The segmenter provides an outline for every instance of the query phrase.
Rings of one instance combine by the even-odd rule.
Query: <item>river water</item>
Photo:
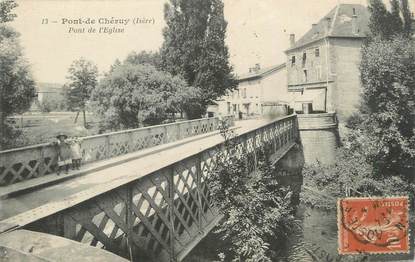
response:
[[[337,216],[336,211],[327,211],[319,209],[307,207],[301,204],[297,207],[296,218],[298,221],[298,226],[287,239],[282,246],[277,247],[280,251],[277,261],[284,262],[305,262],[326,261],[330,262],[347,261],[361,261],[376,262],[385,261],[404,262],[415,261],[413,253],[408,255],[376,255],[342,256],[338,255],[337,246]],[[207,262],[219,261],[217,254],[217,250],[221,245],[221,240],[213,234],[209,234],[188,256],[184,261]],[[412,238],[412,250],[414,249],[414,241]]]
[[[278,256],[278,261],[284,262],[299,261],[303,262],[314,261],[327,261],[318,259],[323,254],[327,257],[334,257],[337,253],[337,234],[336,213],[333,211],[328,212],[323,210],[309,208],[301,205],[297,208],[296,217],[298,222],[298,226],[287,239],[282,246],[275,248],[281,252]],[[220,246],[221,241],[215,234],[211,233],[188,255],[185,261],[209,262],[218,261],[215,250]]]
[[[281,261],[315,261],[318,259],[331,258],[335,259],[337,252],[337,230],[336,213],[333,211],[328,211],[310,208],[300,205],[297,210],[296,217],[299,223],[298,228],[297,227],[288,238],[281,254],[279,257]]]

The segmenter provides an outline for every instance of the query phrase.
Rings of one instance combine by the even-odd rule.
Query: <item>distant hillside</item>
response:
[[[57,91],[61,92],[63,85],[64,84],[54,83],[38,82],[36,85],[36,90],[39,92],[57,92]]]

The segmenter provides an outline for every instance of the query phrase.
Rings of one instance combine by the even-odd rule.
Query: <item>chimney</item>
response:
[[[325,22],[325,34],[328,35],[331,25],[331,19],[330,17],[326,17]]]
[[[357,21],[357,16],[355,13],[352,17],[352,34],[356,35],[358,34]]]
[[[259,71],[260,69],[260,65],[261,64],[257,63],[255,65],[255,71]]]
[[[290,39],[289,37],[290,43],[290,48],[294,47],[295,45],[295,34],[290,34]]]

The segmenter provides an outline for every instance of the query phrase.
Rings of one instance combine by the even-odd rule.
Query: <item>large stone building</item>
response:
[[[288,91],[292,100],[291,104],[296,110],[300,110],[303,103],[311,103],[314,111],[325,112],[336,112],[339,119],[343,121],[355,111],[359,101],[361,89],[359,66],[361,55],[361,47],[368,31],[369,13],[365,6],[353,4],[339,4],[320,20],[317,24],[313,24],[311,29],[296,42],[294,34],[290,35],[290,48],[285,51],[287,58],[286,66],[287,70]]]
[[[237,89],[231,92],[226,96],[222,97],[217,103],[218,110],[220,114],[225,115],[233,114],[237,117],[247,118],[265,114],[270,111],[283,110],[283,106],[288,104],[289,101],[286,100],[287,88],[287,77],[286,66],[285,63],[269,67],[263,68],[258,64],[250,68],[248,73],[238,77],[238,85]],[[280,109],[276,107],[281,106]]]

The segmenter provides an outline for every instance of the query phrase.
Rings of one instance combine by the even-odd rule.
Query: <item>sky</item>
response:
[[[18,17],[10,24],[21,34],[20,41],[27,59],[31,65],[32,72],[36,81],[40,82],[65,83],[68,69],[72,62],[78,58],[83,57],[94,62],[97,66],[101,75],[106,72],[117,58],[123,60],[131,51],[157,51],[163,43],[162,29],[165,25],[163,14],[163,6],[167,0],[22,0],[17,0],[19,7],[14,10]],[[288,49],[288,40],[290,32],[296,34],[297,39],[311,28],[313,24],[335,7],[337,3],[354,3],[366,5],[366,0],[224,0],[225,8],[225,18],[228,23],[226,42],[230,52],[230,61],[238,75],[246,73],[248,69],[258,62],[263,67],[280,64],[285,62],[284,50]],[[114,28],[123,28],[123,33],[107,33],[100,27]],[[126,23],[125,19],[129,19],[126,25],[112,24],[99,24],[99,22],[121,22]],[[95,24],[86,24],[88,19],[95,20]],[[87,33],[90,28],[96,29],[96,33]],[[132,19],[139,19],[140,23],[134,24]],[[80,25],[76,23],[80,18],[84,24]]]

